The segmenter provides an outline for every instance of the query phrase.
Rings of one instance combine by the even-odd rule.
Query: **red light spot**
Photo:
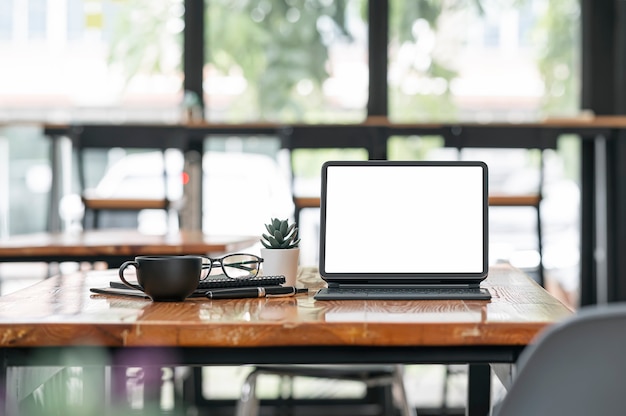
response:
[[[189,183],[190,177],[188,173],[184,172],[182,174],[182,181],[183,185],[185,185]]]

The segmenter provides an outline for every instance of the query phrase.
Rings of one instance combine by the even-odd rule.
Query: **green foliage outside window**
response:
[[[235,2],[227,0],[212,0],[206,9],[207,37],[205,59],[223,73],[238,71],[245,77],[248,85],[245,94],[252,94],[262,120],[306,120],[306,109],[312,110],[321,101],[321,85],[328,76],[328,41],[336,37],[350,38],[344,22],[347,0],[326,1],[322,0],[291,0],[269,1],[243,0]],[[300,82],[309,84],[314,93],[303,99],[293,91]],[[239,100],[245,104],[249,100]],[[241,112],[247,111],[239,108]]]
[[[547,2],[547,10],[538,23],[535,33],[535,44],[540,45],[537,58],[538,66],[545,85],[545,90],[543,105],[543,111],[547,114],[555,115],[575,113],[580,110],[581,66],[580,0],[560,0]]]
[[[256,119],[286,122],[329,122],[346,121],[345,116],[327,109],[321,86],[329,75],[329,48],[336,39],[349,43],[352,39],[347,16],[367,21],[368,0],[212,0],[206,2],[206,45],[205,58],[209,68],[219,73],[241,75],[247,84],[230,105],[224,118],[230,121],[252,120]],[[545,91],[541,107],[538,111],[539,116],[573,114],[578,111],[580,88],[580,0],[568,0],[541,2],[530,0],[495,1],[491,0],[389,0],[390,37],[389,50],[391,61],[403,45],[419,43],[420,30],[437,34],[443,19],[450,15],[468,13],[481,16],[495,7],[499,10],[544,7],[532,28],[528,43],[536,53],[537,66]],[[163,71],[172,42],[182,42],[180,34],[173,36],[165,30],[174,18],[182,16],[182,0],[128,0],[120,5],[119,22],[110,55],[111,64],[119,66],[130,77],[138,73]],[[429,56],[427,65],[408,65],[404,70],[406,75],[433,81],[444,88],[437,94],[401,94],[398,85],[389,84],[391,115],[397,121],[444,121],[457,119],[458,112],[449,87],[458,73],[445,55],[434,53]],[[396,140],[389,153],[418,158],[431,147],[433,142],[424,143]],[[571,160],[576,160],[576,148],[568,145],[563,148]],[[361,113],[346,116],[351,120],[358,121],[364,117],[364,108]],[[302,86],[310,91],[305,96],[296,91]],[[210,85],[212,79],[209,74],[204,81]],[[206,105],[211,106],[211,95]]]
[[[329,122],[315,118],[316,109],[322,102],[321,85],[329,76],[329,47],[334,40],[351,41],[351,36],[346,21],[348,14],[366,20],[368,2],[364,0],[211,0],[206,3],[206,62],[222,73],[239,73],[245,78],[247,85],[240,100],[234,102],[231,117],[235,120],[256,112],[259,119],[287,121]],[[109,58],[111,64],[119,66],[129,79],[139,73],[157,73],[169,69],[172,60],[169,56],[173,44],[182,42],[182,36],[171,31],[172,19],[182,18],[182,0],[128,0],[121,3]],[[537,62],[546,90],[543,112],[549,114],[575,111],[578,106],[579,23],[580,17],[579,0],[564,0],[557,2],[546,2],[547,8],[535,27],[533,43],[538,48]],[[421,21],[434,31],[438,30],[441,19],[445,14],[470,12],[481,15],[487,7],[520,7],[534,3],[530,0],[513,0],[493,3],[489,0],[390,0],[390,54],[395,53],[406,42],[416,42],[416,22]],[[417,94],[411,97],[401,97],[395,104],[400,111],[405,108],[420,120],[454,119],[455,110],[448,87],[442,95]],[[444,79],[447,84],[456,77],[456,69],[439,56],[434,55],[426,68],[408,68],[426,77]],[[305,98],[293,91],[302,82],[314,91]],[[257,110],[248,108],[251,102],[256,103]]]

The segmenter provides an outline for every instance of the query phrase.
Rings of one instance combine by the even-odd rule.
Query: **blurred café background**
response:
[[[113,125],[203,125],[245,126],[245,133],[214,132],[204,135],[202,144],[203,208],[201,226],[206,233],[260,235],[269,216],[295,218],[297,209],[302,239],[302,264],[316,265],[319,209],[296,206],[297,197],[319,197],[320,165],[327,159],[365,159],[369,155],[357,141],[346,147],[338,133],[330,133],[337,136],[337,146],[317,146],[314,129],[310,143],[297,149],[285,145],[284,130],[325,125],[476,123],[531,123],[553,118],[586,117],[593,106],[583,102],[583,16],[598,20],[590,4],[611,3],[573,0],[257,0],[2,0],[0,10],[0,238],[51,230],[52,222],[65,232],[76,232],[87,225],[81,195],[87,189],[106,196],[157,197],[166,192],[169,199],[185,203],[186,157],[182,149],[166,149],[162,159],[160,151],[118,147],[84,149],[85,183],[80,184],[78,156],[69,137],[51,138],[46,129],[52,126]],[[507,261],[536,277],[542,269],[544,286],[574,309],[580,305],[581,185],[581,143],[577,136],[562,135],[554,149],[450,148],[435,134],[407,134],[388,137],[387,159],[434,160],[463,158],[485,160],[490,167],[490,191],[511,195],[541,193],[540,218],[535,206],[492,207],[490,213],[490,262]],[[162,233],[185,225],[186,217],[157,210],[143,210],[138,213],[108,213],[100,218],[100,227],[134,227],[146,233]],[[47,276],[44,265],[1,263],[2,294]],[[51,218],[53,175],[63,175],[59,185],[58,218]],[[59,172],[54,172],[50,156],[58,151]],[[542,230],[541,252],[536,232]],[[168,179],[163,187],[163,168]],[[500,140],[508,141],[505,129]]]
[[[193,118],[214,123],[362,123],[368,115],[368,106],[387,107],[388,121],[399,123],[452,122],[529,122],[553,116],[575,116],[581,112],[580,5],[578,1],[389,1],[389,11],[368,10],[377,4],[363,0],[210,1],[192,13],[204,13],[204,30],[186,41],[185,27],[196,30],[182,0],[6,0],[0,6],[0,50],[3,62],[0,72],[0,236],[46,231],[51,183],[50,139],[45,136],[42,124],[119,123],[181,123]],[[252,129],[250,134],[207,137],[205,144],[206,199],[203,226],[206,232],[258,234],[267,216],[293,216],[292,195],[319,195],[319,168],[324,159],[367,158],[361,149],[296,149],[289,156],[277,137],[258,136]],[[573,305],[577,304],[579,227],[579,146],[577,140],[562,136],[555,150],[544,150],[545,173],[542,208],[546,280]],[[107,194],[154,196],[161,192],[158,154],[115,148],[89,151],[86,185]],[[502,258],[532,272],[539,266],[534,207],[492,208],[492,261]],[[537,192],[541,159],[537,150],[473,150],[465,157],[486,160],[491,168],[491,188],[514,194]],[[440,137],[409,136],[389,138],[389,159],[446,159],[459,157],[456,149],[443,148]],[[84,212],[79,195],[81,191],[70,146],[64,146],[63,168],[67,173],[59,208],[64,230],[80,227]],[[142,211],[138,216],[108,217],[111,226],[137,226],[148,232],[162,232],[171,224],[162,211]],[[303,263],[316,264],[318,211],[305,209],[301,217]],[[382,14],[388,26],[388,59],[369,55],[368,23]],[[174,172],[183,168],[181,151],[170,150],[166,159],[171,178],[167,189],[173,199],[182,197],[183,185]],[[236,185],[234,176],[255,195],[248,201],[228,199],[226,189]],[[386,65],[387,85],[369,85],[370,62]],[[372,102],[372,91],[385,88],[389,103]],[[196,80],[185,79],[197,65]]]

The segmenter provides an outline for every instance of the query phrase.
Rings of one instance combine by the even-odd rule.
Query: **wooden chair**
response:
[[[537,171],[537,183],[535,189],[522,193],[510,193],[499,190],[494,190],[490,189],[489,202],[489,207],[525,207],[535,209],[536,226],[537,252],[539,256],[539,260],[536,279],[540,285],[544,286],[544,266],[543,243],[543,232],[541,212],[541,205],[543,198],[544,176],[544,149],[539,149],[539,165]],[[529,151],[525,149],[513,149],[514,151],[525,152]]]
[[[476,123],[475,125],[451,126],[444,130],[444,147],[458,149],[459,157],[465,149],[471,149],[467,146],[470,142],[472,149],[487,149],[510,150],[515,149],[519,151],[526,152],[536,149],[539,153],[539,169],[538,186],[532,193],[523,195],[501,194],[492,193],[490,200],[490,206],[511,207],[518,207],[523,206],[535,209],[537,221],[537,247],[539,255],[538,275],[537,279],[539,284],[544,285],[543,238],[541,215],[541,203],[543,199],[544,173],[544,150],[549,149],[556,149],[557,139],[557,134],[547,133],[539,127],[530,125],[507,131],[507,137],[503,137],[501,130],[492,128]],[[525,144],[523,148],[518,147],[520,142]]]
[[[415,411],[409,406],[404,389],[402,376],[403,372],[403,366],[372,365],[368,366],[310,365],[265,365],[255,367],[246,380],[242,388],[242,394],[237,404],[236,415],[241,416],[256,415],[259,410],[259,402],[255,395],[258,376],[262,374],[272,374],[285,377],[288,381],[296,377],[310,377],[343,380],[351,380],[362,381],[368,386],[382,386],[397,391],[397,406],[403,416],[412,416]],[[292,177],[292,190],[295,220],[299,225],[302,210],[309,208],[320,208],[320,197],[298,196],[294,187],[295,176],[294,151],[301,149],[319,150],[324,149],[363,149],[367,159],[372,158],[375,153],[376,141],[369,130],[361,126],[344,127],[339,130],[332,126],[321,125],[302,129],[295,126],[282,133],[282,148],[289,151],[290,169]],[[389,406],[389,403],[383,403],[382,406]]]
[[[74,127],[71,135],[74,149],[76,154],[78,180],[80,189],[81,197],[85,210],[83,221],[83,228],[102,228],[101,213],[106,212],[132,212],[137,213],[142,210],[162,210],[168,213],[175,207],[169,197],[169,190],[168,183],[170,179],[166,167],[166,150],[172,148],[181,150],[185,147],[186,137],[183,130],[175,127],[156,127],[137,125],[123,127],[90,125]],[[132,194],[118,195],[114,189],[106,190],[95,188],[87,179],[87,170],[90,163],[86,160],[88,151],[93,149],[108,150],[115,147],[126,149],[142,149],[160,154],[160,158],[150,162],[139,168],[148,169],[154,169],[157,165],[163,180],[158,186],[163,190],[154,190],[152,186],[135,187]],[[150,196],[141,196],[140,192],[147,189]]]

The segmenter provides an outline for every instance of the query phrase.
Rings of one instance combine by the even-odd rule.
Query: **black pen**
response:
[[[267,287],[257,287],[235,288],[229,288],[210,291],[205,292],[205,296],[211,299],[230,299],[251,298],[274,297],[280,297],[293,296],[299,293],[304,293],[309,291],[305,288],[296,288],[292,286],[269,286]]]

